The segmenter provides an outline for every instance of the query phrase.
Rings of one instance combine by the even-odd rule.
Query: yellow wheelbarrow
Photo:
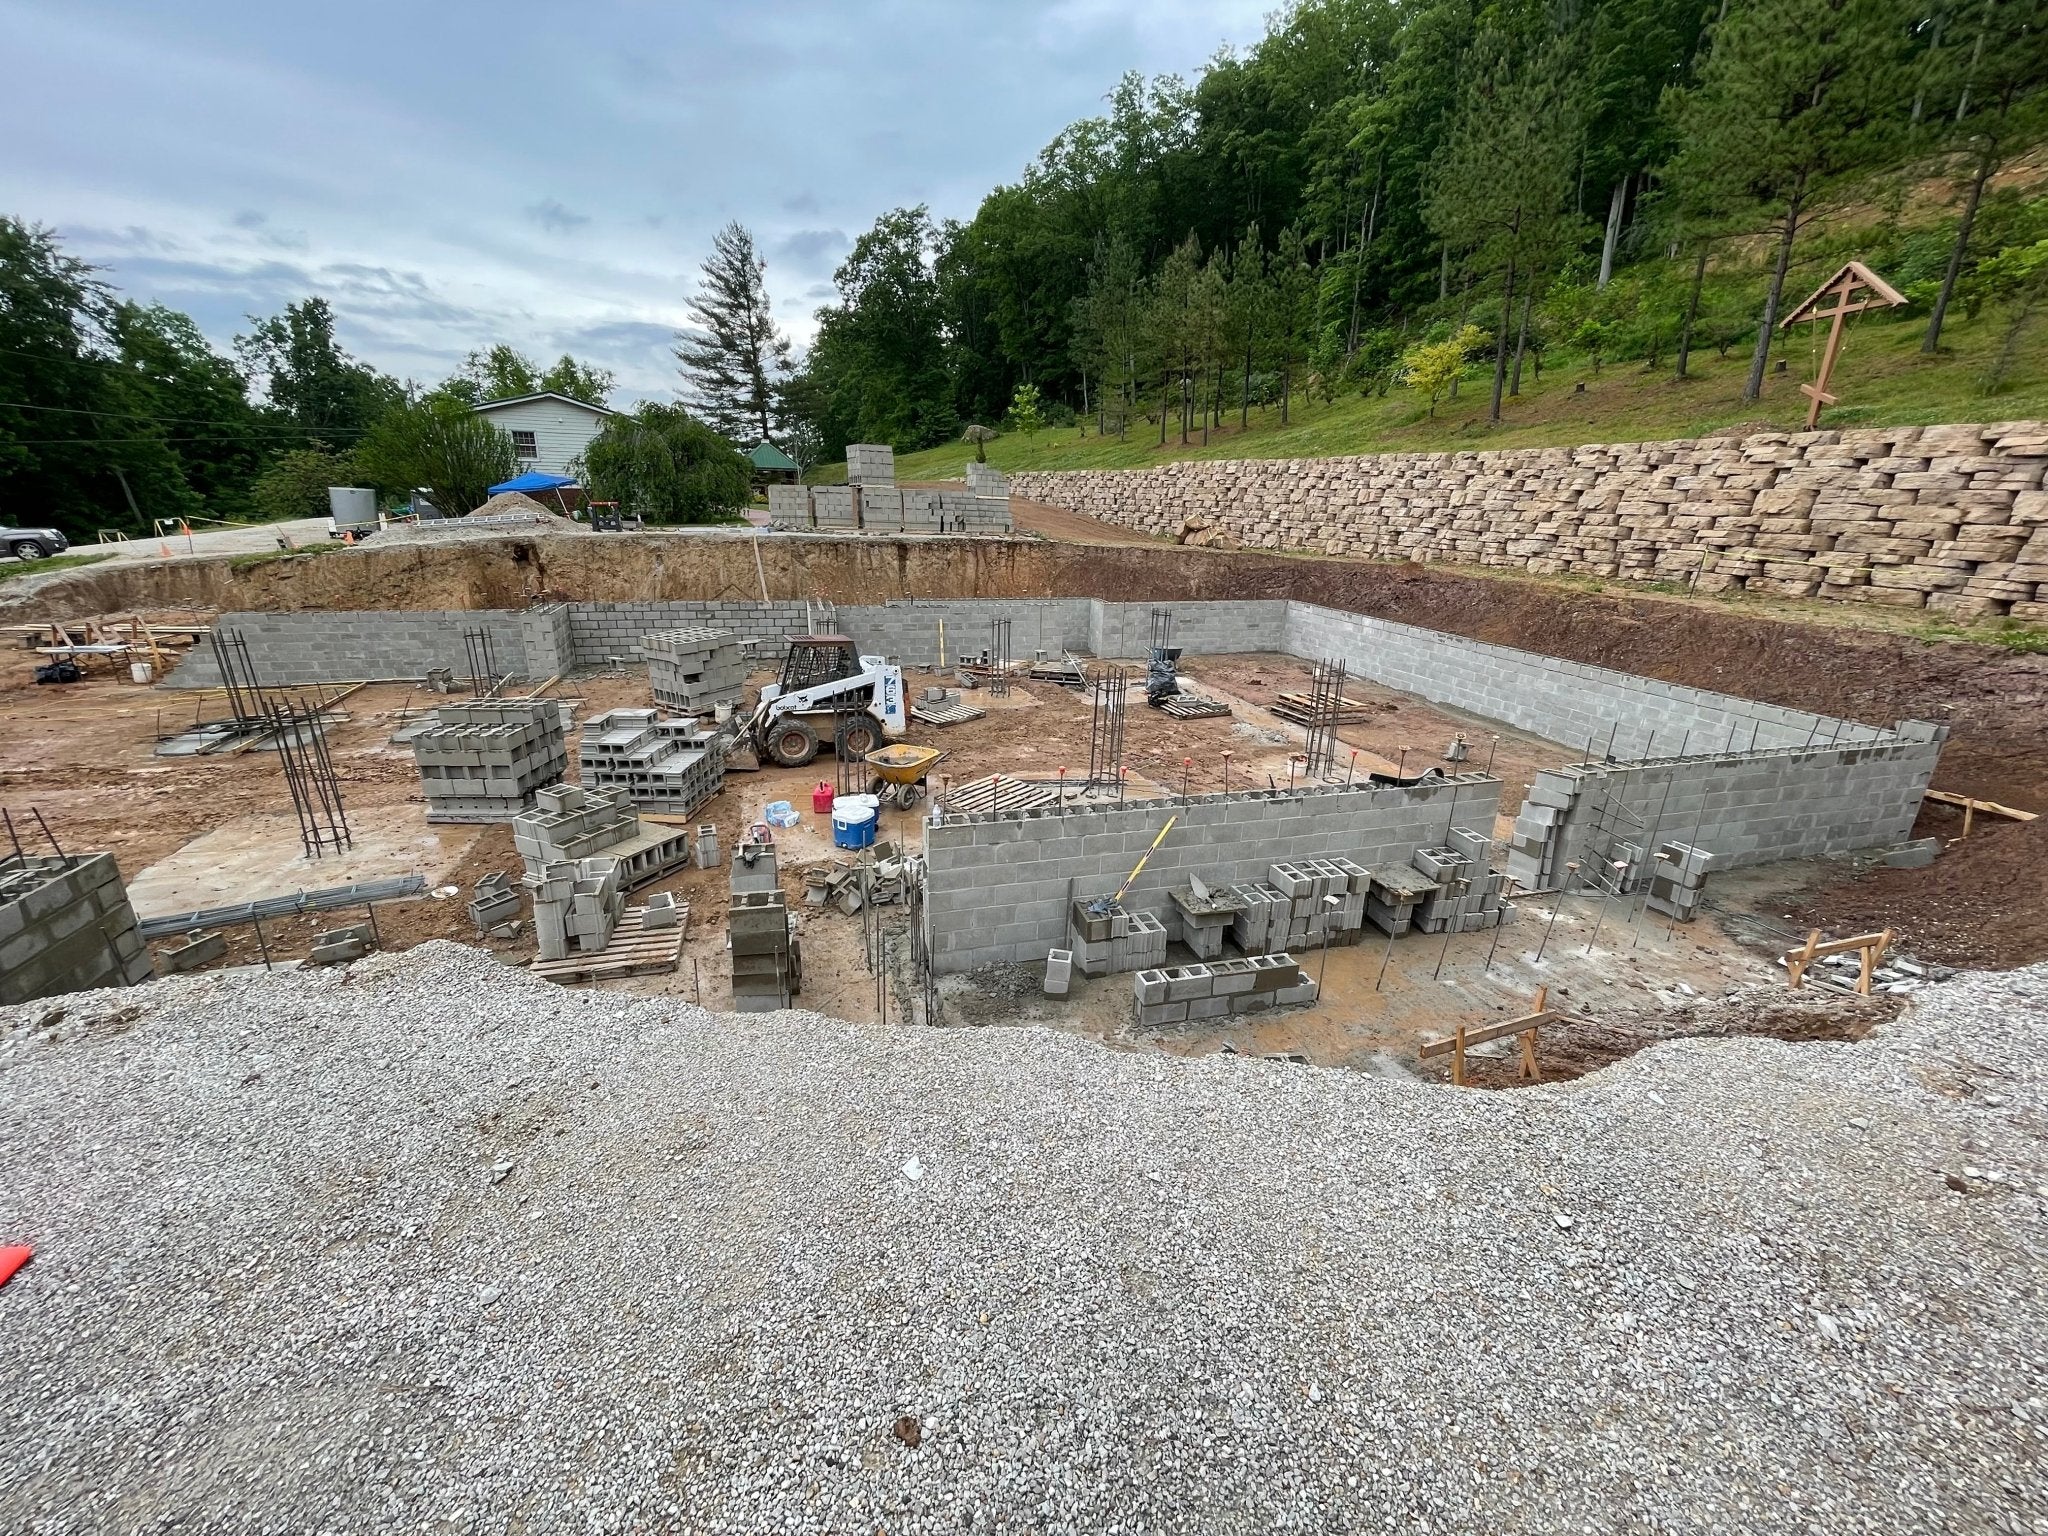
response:
[[[868,754],[864,761],[876,771],[869,792],[903,809],[909,809],[928,793],[927,778],[931,770],[949,754],[946,750],[904,743],[893,743]]]

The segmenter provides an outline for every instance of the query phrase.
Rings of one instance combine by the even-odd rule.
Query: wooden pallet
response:
[[[1279,695],[1269,708],[1276,716],[1296,724],[1307,725],[1316,723],[1311,695],[1288,691]],[[1338,701],[1334,718],[1337,724],[1367,723],[1377,718],[1382,712],[1378,706],[1346,696]]]
[[[1027,675],[1033,680],[1053,683],[1059,686],[1077,689],[1086,688],[1088,681],[1086,668],[1080,660],[1069,654],[1060,661],[1049,661],[1032,664]]]
[[[988,711],[961,702],[949,701],[942,704],[921,702],[912,704],[910,714],[920,722],[942,727],[958,724],[984,717]]]
[[[991,776],[956,788],[942,798],[942,804],[948,812],[956,814],[1000,813],[1011,814],[1048,807],[1059,803],[1061,796],[1058,786],[1000,776]]]
[[[603,951],[576,953],[559,960],[535,960],[528,968],[534,976],[564,984],[629,976],[670,973],[677,970],[689,916],[688,904],[679,902],[676,926],[652,930],[644,927],[645,907],[627,907]]]
[[[1165,699],[1160,706],[1162,713],[1177,719],[1195,719],[1217,717],[1229,717],[1232,713],[1230,707],[1218,700],[1185,694],[1180,694]]]

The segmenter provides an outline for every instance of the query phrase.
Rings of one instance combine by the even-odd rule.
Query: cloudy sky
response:
[[[438,381],[472,348],[503,339],[539,356],[571,351],[617,370],[622,400],[671,394],[669,345],[713,231],[738,218],[762,241],[778,313],[801,345],[851,239],[888,208],[925,201],[937,216],[968,217],[989,186],[1010,179],[1065,123],[1094,112],[1122,70],[1193,73],[1220,45],[1255,41],[1272,0],[1183,0],[1166,10],[1117,0],[722,0],[499,0],[357,0],[345,5],[270,0],[0,0],[9,96],[0,165],[0,212],[55,227],[71,252],[99,264],[122,292],[190,312],[216,343],[310,292],[330,298],[349,349],[398,376]]]

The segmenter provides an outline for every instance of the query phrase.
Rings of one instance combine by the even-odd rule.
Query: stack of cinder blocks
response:
[[[1467,829],[1452,828],[1446,846],[1419,849],[1413,857],[1414,868],[1436,882],[1437,889],[1425,898],[1416,915],[1416,924],[1426,933],[1479,931],[1517,920],[1516,906],[1504,899],[1508,876],[1489,867],[1491,840]]]
[[[740,698],[746,682],[747,666],[741,636],[729,630],[710,627],[694,627],[647,634],[640,639],[641,652],[647,661],[652,692],[657,706],[671,714],[685,716],[711,714],[718,705],[734,703]]]
[[[803,988],[803,950],[795,932],[795,920],[782,891],[742,891],[736,887],[725,917],[726,936],[733,952],[733,1012],[740,1014],[772,1014],[776,1008],[788,1008],[788,1001]]]
[[[984,463],[970,461],[966,466],[965,479],[969,490],[977,496],[1007,498],[1009,494],[1009,484],[1006,476],[994,466]]]
[[[364,922],[316,934],[314,943],[307,956],[308,963],[318,965],[344,963],[365,957],[378,943],[375,927],[370,923]]]
[[[911,533],[937,533],[942,531],[943,500],[941,491],[927,489],[906,489],[900,491],[902,532]]]
[[[0,869],[0,1004],[13,1004],[72,991],[133,985],[151,978],[152,964],[112,854],[99,853],[76,856],[26,856]]]
[[[1705,881],[1716,859],[1713,854],[1685,844],[1667,842],[1658,848],[1646,903],[1650,909],[1683,921],[1693,921],[1703,897]]]
[[[1421,905],[1438,890],[1436,881],[1413,865],[1390,863],[1373,865],[1367,872],[1370,884],[1366,908],[1367,917],[1382,933],[1398,937],[1412,930]]]
[[[622,914],[625,901],[619,860],[603,857],[550,862],[525,874],[522,881],[532,893],[535,933],[541,960],[567,960],[572,950],[589,954],[605,949]]]
[[[1546,769],[1535,776],[1507,847],[1506,874],[1525,891],[1548,890],[1561,884],[1564,876],[1562,842],[1557,836],[1558,829],[1578,797],[1579,785],[1574,773]]]
[[[855,486],[848,484],[818,486],[811,488],[810,494],[813,525],[820,530],[850,531],[858,527],[858,512]]]
[[[1234,887],[1229,895],[1240,905],[1230,927],[1233,939],[1246,954],[1262,954],[1326,942],[1337,945],[1359,942],[1371,889],[1370,873],[1348,857],[1324,857],[1270,865],[1267,881]]]
[[[1075,967],[1089,978],[1163,965],[1169,940],[1165,922],[1150,913],[1126,910],[1121,903],[1112,904],[1104,913],[1090,913],[1088,900],[1078,899],[1072,903],[1069,946]]]
[[[618,862],[621,890],[628,891],[689,864],[693,847],[687,828],[644,827],[626,791],[620,788],[587,789],[573,784],[537,792],[535,809],[513,821],[514,843],[530,875],[562,862],[601,857]]]
[[[1176,968],[1141,970],[1133,978],[1138,1023],[1142,1028],[1196,1021],[1242,1013],[1314,1003],[1318,992],[1317,983],[1302,971],[1289,953],[1255,955]]]
[[[810,488],[804,486],[777,483],[769,485],[767,494],[770,523],[775,528],[789,530],[807,530],[812,527]]]
[[[412,737],[411,744],[422,779],[429,822],[508,822],[532,805],[535,791],[562,779],[568,762],[561,707],[553,701],[506,701],[445,705],[434,711],[433,724]]]
[[[849,444],[847,448],[848,484],[860,485],[893,486],[895,481],[893,449],[890,445],[867,444]]]
[[[690,719],[664,719],[652,709],[617,709],[587,721],[579,741],[579,774],[584,788],[619,788],[638,806],[676,815],[689,816],[724,788],[725,755],[711,747],[712,734]]]
[[[491,929],[516,918],[520,910],[520,898],[513,888],[509,877],[501,872],[493,872],[484,876],[475,886],[475,896],[469,905],[469,912],[475,925],[480,933],[488,934]],[[514,822],[515,844],[519,836],[519,821]]]

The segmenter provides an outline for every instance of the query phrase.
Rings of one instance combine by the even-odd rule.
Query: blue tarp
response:
[[[555,475],[537,471],[532,471],[488,488],[491,495],[514,492],[533,492],[575,488],[578,483],[573,477]]]

